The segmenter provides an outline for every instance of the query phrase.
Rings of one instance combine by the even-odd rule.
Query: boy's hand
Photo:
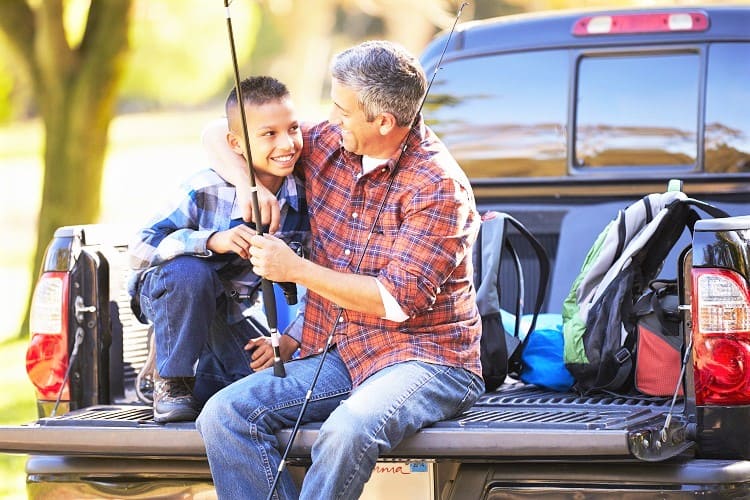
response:
[[[269,225],[268,232],[272,234],[278,231],[280,223],[280,210],[278,200],[275,195],[268,190],[264,185],[256,184],[257,189],[259,209],[261,213],[261,221],[263,225]],[[242,209],[243,221],[254,223],[253,215],[252,192],[249,183],[236,186],[237,197],[238,203]]]
[[[251,239],[256,233],[255,230],[243,224],[241,224],[224,231],[219,231],[211,235],[207,241],[206,248],[215,253],[224,254],[232,252],[244,259],[249,259],[250,256],[249,251]]]
[[[274,358],[272,345],[269,337],[262,336],[250,340],[247,344],[244,349],[248,351],[252,351],[250,367],[253,371],[258,371],[273,365]],[[281,335],[279,349],[282,361],[288,361],[300,345],[291,337],[287,335]]]

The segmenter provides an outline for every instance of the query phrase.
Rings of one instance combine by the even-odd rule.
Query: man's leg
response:
[[[206,342],[207,336],[216,312],[216,300],[223,290],[216,274],[206,261],[198,258],[185,256],[176,258],[149,272],[143,281],[140,292],[141,306],[144,313],[154,324],[157,373],[154,395],[154,417],[157,422],[164,422],[194,419],[197,415],[197,406],[192,395],[192,384],[196,362]]]
[[[409,361],[386,368],[370,377],[354,390],[348,399],[339,406],[322,425],[319,436],[312,449],[312,465],[305,478],[300,499],[357,499],[361,494],[364,485],[369,478],[379,456],[395,447],[404,439],[424,427],[441,420],[452,417],[470,407],[484,389],[481,379],[462,369],[424,363],[417,361]]]
[[[281,445],[274,435],[279,429],[292,427],[297,419],[306,394],[319,364],[321,356],[286,362],[286,378],[274,377],[272,368],[266,369],[239,380],[218,392],[206,403],[197,421],[197,427],[203,437],[214,482],[218,495],[221,499],[266,499],[281,459]],[[313,391],[302,422],[323,421],[351,391],[351,381],[344,363],[335,351],[330,351]],[[286,470],[282,475],[277,487],[277,498],[297,498],[296,487]]]

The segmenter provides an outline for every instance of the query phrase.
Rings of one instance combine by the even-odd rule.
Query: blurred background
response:
[[[222,115],[224,99],[234,83],[223,0],[0,0],[0,233],[3,243],[0,257],[0,425],[22,423],[35,418],[34,397],[24,369],[27,312],[30,290],[43,249],[57,226],[98,222],[119,224],[134,231],[160,204],[165,191],[192,171],[206,166],[199,138],[205,123]],[[396,41],[418,55],[436,33],[451,27],[461,2],[446,0],[232,0],[230,10],[241,75],[269,74],[287,83],[303,120],[325,119],[328,93],[328,63],[334,53],[363,40],[381,38]],[[460,22],[534,11],[574,8],[698,4],[692,1],[473,0],[464,8]],[[24,498],[23,457],[0,455],[0,498]]]

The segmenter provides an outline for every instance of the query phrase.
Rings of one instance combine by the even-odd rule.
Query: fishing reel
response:
[[[284,295],[286,303],[291,306],[298,304],[297,287],[294,282],[274,282],[280,287]],[[250,293],[240,293],[236,290],[232,290],[230,293],[230,297],[237,302],[242,302],[246,300],[251,300],[255,295],[255,294],[258,289],[256,286]]]

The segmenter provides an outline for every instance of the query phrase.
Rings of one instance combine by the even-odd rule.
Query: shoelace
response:
[[[159,386],[160,392],[166,393],[168,397],[175,398],[186,397],[192,395],[192,391],[188,383],[185,379],[179,378],[181,379],[164,380],[159,382]]]

